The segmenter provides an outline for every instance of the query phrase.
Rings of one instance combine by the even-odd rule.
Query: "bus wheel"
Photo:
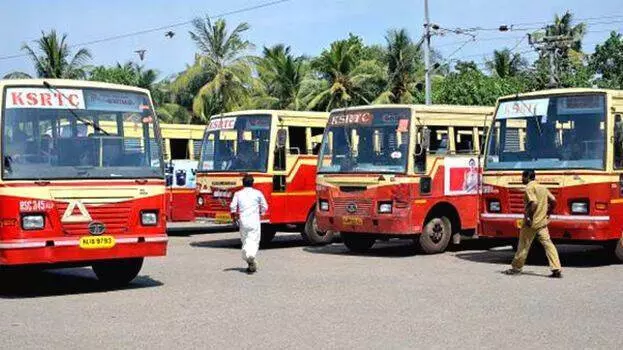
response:
[[[276,227],[272,225],[261,225],[261,230],[260,247],[264,247],[272,241],[276,235],[277,231]]]
[[[357,253],[363,253],[368,251],[375,243],[375,239],[364,235],[348,233],[340,233],[344,244],[350,251]]]
[[[439,218],[433,218],[427,222],[420,237],[419,235],[418,241],[419,245],[424,252],[428,254],[441,253],[447,248],[452,234],[452,227],[449,219],[445,217],[441,217]]]
[[[130,259],[118,259],[99,262],[93,264],[92,267],[99,281],[108,286],[113,287],[122,287],[130,283],[138,274],[142,267],[144,259],[142,258],[134,258]]]
[[[323,232],[318,229],[317,221],[315,211],[312,211],[308,216],[307,220],[301,234],[304,240],[308,243],[314,245],[324,245],[332,243],[334,235],[333,231],[327,231]]]
[[[623,263],[623,238],[622,238],[617,242],[616,246],[614,250],[615,255],[621,263],[622,261]]]

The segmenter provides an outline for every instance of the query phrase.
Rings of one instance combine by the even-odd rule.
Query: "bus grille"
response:
[[[206,200],[205,207],[207,211],[214,212],[229,212],[230,210],[231,199],[216,199],[211,197]]]
[[[370,215],[372,206],[372,201],[368,199],[354,199],[338,198],[334,200],[334,210],[336,215]],[[347,209],[350,204],[356,204],[356,212],[349,212]]]
[[[131,206],[116,204],[110,205],[85,205],[86,208],[92,220],[103,223],[106,228],[105,234],[117,234],[126,233],[128,229],[128,223],[130,219],[131,210]],[[65,223],[61,222],[62,230],[69,235],[89,235],[88,226],[90,222]],[[68,203],[57,203],[56,208],[60,218],[62,218],[68,206]],[[74,211],[74,215],[80,215],[77,207]]]
[[[524,212],[524,191],[514,190],[510,190],[508,198],[509,204],[509,209],[510,213],[514,213],[523,214]],[[549,192],[550,191],[554,197],[558,198],[559,190],[558,188],[549,188]]]

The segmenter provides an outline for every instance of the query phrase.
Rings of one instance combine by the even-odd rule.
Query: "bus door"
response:
[[[279,125],[276,132],[277,138],[275,143],[273,169],[273,184],[270,204],[271,222],[283,222],[287,219],[285,214],[287,197],[286,194],[287,182],[288,156],[287,141],[288,137],[287,126]]]

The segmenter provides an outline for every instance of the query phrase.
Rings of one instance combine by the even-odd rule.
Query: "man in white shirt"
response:
[[[264,196],[261,192],[253,188],[254,179],[251,175],[245,174],[243,178],[243,189],[235,193],[232,201],[230,207],[232,217],[238,224],[242,242],[242,257],[248,264],[247,272],[252,274],[257,271],[256,255],[259,249],[259,245],[261,237],[261,224],[260,217],[268,211],[268,206]]]

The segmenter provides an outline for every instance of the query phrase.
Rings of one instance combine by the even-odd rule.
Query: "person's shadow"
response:
[[[249,274],[247,270],[247,268],[237,267],[233,268],[229,268],[223,269],[223,272],[239,272],[245,274]]]

